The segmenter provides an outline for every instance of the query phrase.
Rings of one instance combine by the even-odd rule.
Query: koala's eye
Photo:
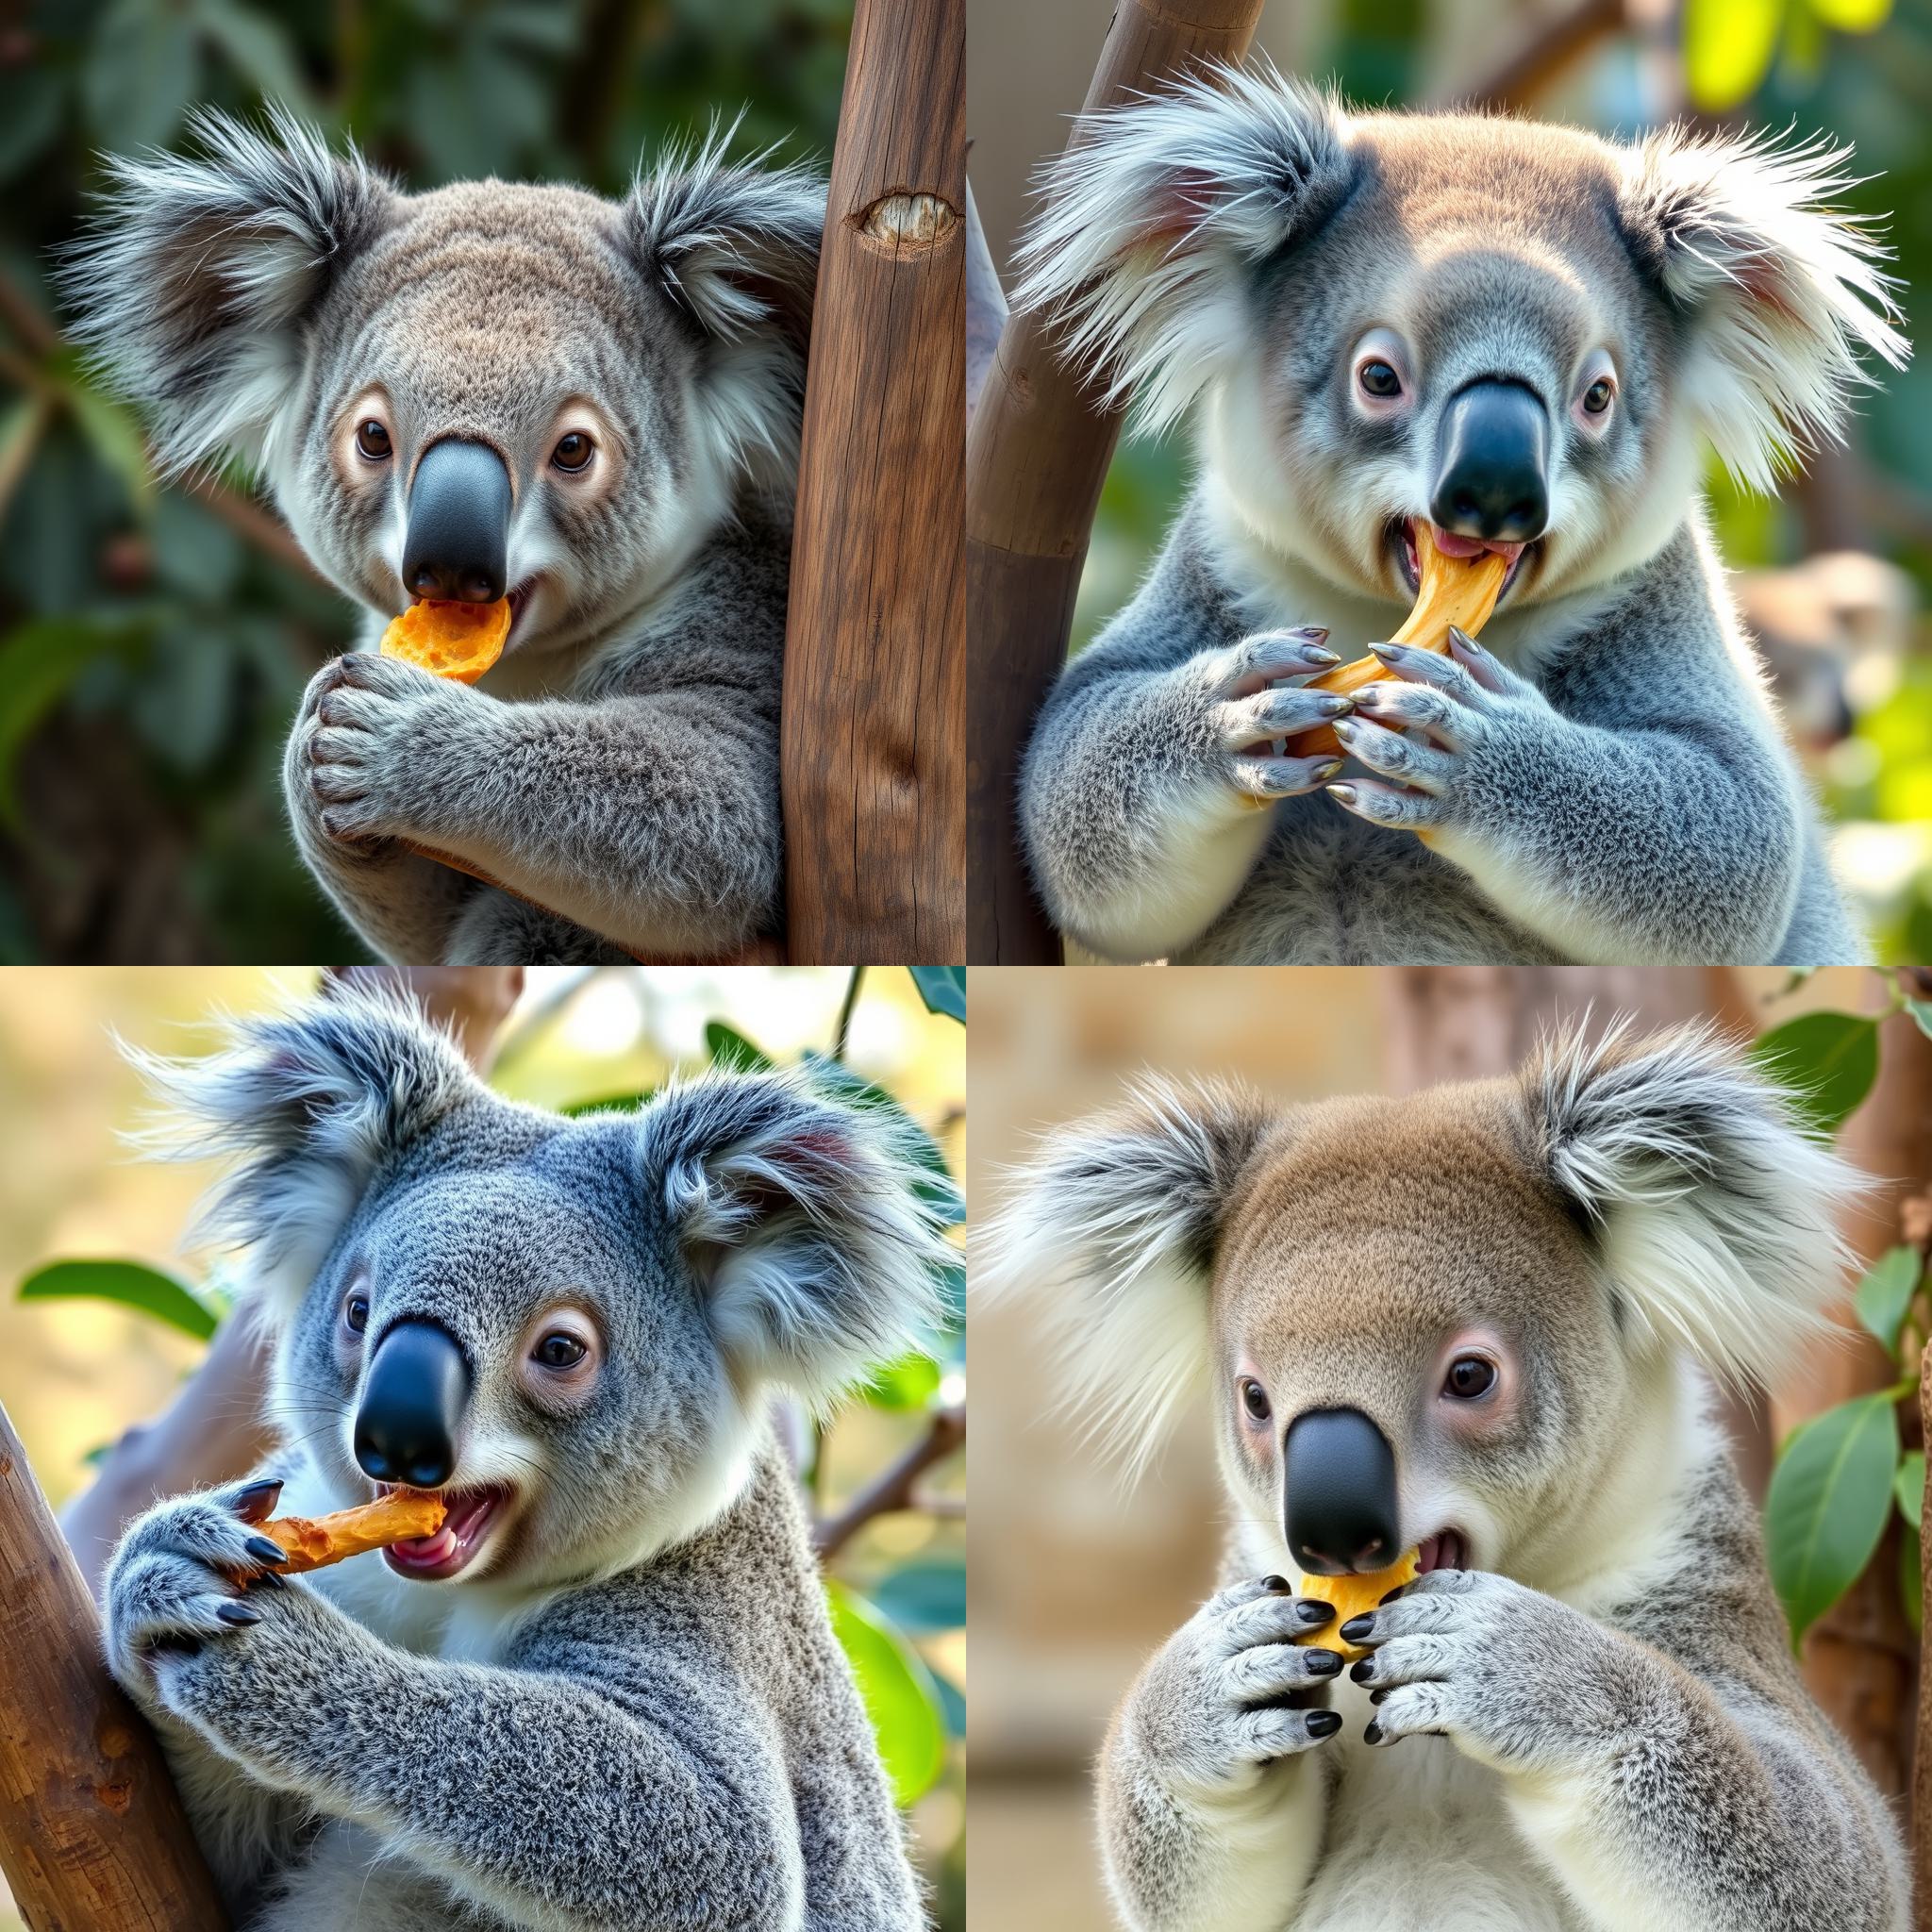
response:
[[[1587,389],[1582,399],[1582,407],[1587,413],[1593,415],[1602,415],[1609,408],[1614,392],[1614,386],[1608,377],[1599,377]]]
[[[581,1362],[589,1352],[585,1344],[576,1337],[563,1330],[554,1330],[544,1335],[532,1351],[532,1359],[547,1369],[558,1371],[567,1371]]]
[[[1378,399],[1395,398],[1402,393],[1402,386],[1395,369],[1387,361],[1373,358],[1362,364],[1357,373],[1357,381],[1366,394]]]
[[[366,1329],[370,1309],[369,1300],[365,1294],[355,1292],[347,1296],[343,1312],[346,1324],[352,1332],[359,1334]]]
[[[1245,1414],[1250,1421],[1258,1424],[1268,1422],[1273,1411],[1266,1392],[1257,1381],[1243,1376],[1239,1383],[1239,1395]]]
[[[1450,1365],[1444,1381],[1444,1392],[1458,1399],[1473,1400],[1485,1394],[1494,1386],[1497,1372],[1493,1363],[1480,1356],[1468,1355],[1457,1357]]]
[[[552,455],[552,464],[559,470],[571,474],[581,472],[591,460],[594,445],[590,436],[581,432],[572,432],[560,439]]]
[[[359,423],[356,434],[357,448],[364,458],[374,461],[386,460],[392,453],[392,445],[388,428],[378,420],[371,418]]]

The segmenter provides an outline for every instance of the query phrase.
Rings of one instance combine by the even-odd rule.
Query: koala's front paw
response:
[[[1390,681],[1369,685],[1355,692],[1356,715],[1334,725],[1345,750],[1376,777],[1328,785],[1329,795],[1360,818],[1424,835],[1480,818],[1491,752],[1505,741],[1524,747],[1563,721],[1541,692],[1460,632],[1452,630],[1453,657],[1393,643],[1371,646],[1391,672]]]
[[[1269,1577],[1239,1584],[1214,1596],[1170,1641],[1138,1693],[1134,1716],[1139,1739],[1172,1785],[1208,1799],[1250,1790],[1274,1760],[1295,1756],[1340,1729],[1341,1718],[1314,1700],[1342,1667],[1339,1652],[1293,1642],[1333,1617],[1332,1606],[1292,1596],[1284,1578]]]
[[[1350,698],[1297,686],[1271,689],[1274,680],[1314,677],[1340,660],[1325,645],[1326,630],[1312,627],[1255,635],[1196,661],[1208,715],[1208,760],[1216,781],[1248,797],[1264,801],[1307,793],[1341,771],[1341,761],[1330,755],[1304,758],[1280,755],[1282,741],[1317,725],[1333,723],[1352,710]]]
[[[419,668],[366,651],[339,658],[317,674],[308,688],[297,732],[312,718],[302,744],[302,784],[316,823],[329,839],[353,845],[417,832],[432,810],[431,763],[472,739],[477,708],[492,702]]]
[[[286,1559],[277,1545],[253,1527],[270,1515],[283,1485],[270,1479],[163,1502],[134,1522],[114,1554],[104,1583],[107,1655],[111,1671],[126,1690],[147,1703],[155,1701],[155,1674],[169,1659],[192,1655],[204,1641],[231,1637],[260,1622],[260,1609],[244,1600],[243,1580],[281,1582],[274,1568]]]

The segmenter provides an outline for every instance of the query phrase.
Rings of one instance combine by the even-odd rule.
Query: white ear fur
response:
[[[1080,1407],[1092,1417],[1091,1427],[1134,1479],[1145,1468],[1182,1399],[1202,1384],[1211,1357],[1210,1278],[1222,1222],[1241,1172],[1274,1123],[1259,1097],[1228,1083],[1176,1083],[1147,1075],[1122,1108],[1053,1131],[1033,1159],[1016,1171],[1008,1199],[974,1247],[973,1290],[994,1298],[1023,1291],[1039,1301]]]
[[[1846,171],[1851,153],[1822,139],[1782,149],[1767,137],[1704,136],[1674,128],[1652,135],[1631,152],[1624,202],[1634,242],[1656,255],[1654,268],[1667,297],[1687,315],[1694,345],[1682,393],[1727,466],[1740,481],[1762,491],[1820,443],[1839,440],[1854,389],[1872,380],[1857,358],[1863,347],[1896,368],[1909,356],[1890,291],[1896,281],[1878,268],[1890,252],[1855,218],[1832,212],[1828,204],[1855,183]]]
[[[1063,323],[1063,351],[1119,402],[1133,394],[1139,425],[1154,430],[1171,425],[1253,337],[1244,299],[1244,276],[1340,200],[1347,186],[1346,122],[1337,100],[1258,62],[1251,67],[1207,65],[1154,94],[1083,120],[1066,152],[1044,167],[1038,182],[1044,204],[1019,245],[1014,307],[1052,311]]]
[[[1625,1021],[1593,1045],[1576,1029],[1543,1043],[1520,1074],[1522,1091],[1550,1178],[1599,1227],[1604,1268],[1657,1347],[1686,1349],[1723,1379],[1766,1386],[1777,1380],[1824,1326],[1821,1311],[1840,1291],[1848,1257],[1835,1217],[1869,1183],[1800,1126],[1789,1096],[1708,1026],[1688,1027],[1633,1042]]]

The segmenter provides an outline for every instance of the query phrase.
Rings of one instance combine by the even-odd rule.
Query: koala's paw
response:
[[[108,1661],[120,1683],[146,1702],[155,1698],[156,1674],[169,1659],[192,1656],[205,1641],[230,1639],[261,1621],[261,1609],[244,1598],[243,1579],[281,1585],[274,1568],[285,1559],[282,1551],[254,1526],[270,1516],[283,1485],[270,1479],[171,1500],[149,1510],[130,1526],[111,1560],[103,1588]]]
[[[1340,660],[1325,645],[1326,630],[1311,627],[1254,635],[1198,661],[1208,714],[1209,759],[1217,781],[1248,797],[1266,801],[1307,793],[1335,776],[1342,763],[1331,754],[1302,758],[1284,755],[1284,741],[1316,725],[1335,723],[1353,708],[1350,698],[1294,686],[1272,688],[1278,679],[1308,680]]]
[[[1292,1596],[1284,1578],[1269,1577],[1238,1584],[1213,1597],[1171,1641],[1139,1692],[1135,1716],[1137,1734],[1171,1784],[1207,1797],[1250,1790],[1274,1760],[1296,1756],[1339,1730],[1342,1719],[1316,1700],[1342,1668],[1339,1652],[1292,1642],[1333,1617],[1332,1606]]]
[[[354,652],[325,666],[310,683],[297,725],[303,754],[297,780],[314,822],[330,840],[355,846],[383,838],[410,835],[425,816],[425,768],[431,757],[465,755],[479,707],[491,703],[465,688],[415,667],[371,652]]]
[[[1345,750],[1374,775],[1328,785],[1329,795],[1346,809],[1374,823],[1425,835],[1481,817],[1488,752],[1506,739],[1526,746],[1563,722],[1540,691],[1459,631],[1452,631],[1453,656],[1395,644],[1373,645],[1391,675],[1354,693],[1355,715],[1334,725]]]

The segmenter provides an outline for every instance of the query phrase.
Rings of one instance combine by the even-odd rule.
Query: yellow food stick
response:
[[[474,685],[499,658],[510,625],[510,604],[507,597],[491,604],[421,599],[391,622],[380,640],[379,653],[418,666],[438,675]]]
[[[1379,1572],[1334,1576],[1302,1575],[1298,1594],[1335,1605],[1335,1620],[1293,1639],[1294,1642],[1339,1650],[1346,1659],[1356,1659],[1370,1654],[1365,1649],[1340,1639],[1336,1634],[1341,1624],[1377,1607],[1383,1596],[1418,1576],[1418,1552],[1412,1548],[1392,1565]]]

